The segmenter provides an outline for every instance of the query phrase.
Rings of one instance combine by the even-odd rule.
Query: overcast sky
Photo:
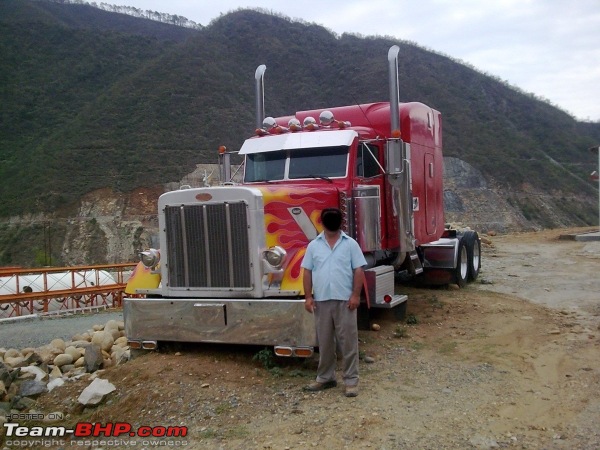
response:
[[[419,45],[468,63],[480,70],[549,101],[582,120],[600,121],[600,0],[336,0],[308,2],[304,1],[290,2],[223,0],[211,2],[188,0],[103,0],[107,3],[132,6],[142,9],[180,15],[202,25],[208,25],[211,20],[242,7],[261,8],[296,19],[321,25],[338,34],[346,32],[370,36],[389,36],[414,42]]]

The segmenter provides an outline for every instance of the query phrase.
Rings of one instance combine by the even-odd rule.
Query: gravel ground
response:
[[[96,324],[104,324],[111,319],[118,320],[124,320],[122,311],[107,310],[94,313],[54,316],[38,316],[33,318],[7,319],[0,321],[0,347],[21,349],[27,347],[38,347],[49,343],[54,339],[59,338],[70,340],[73,335],[86,331]]]

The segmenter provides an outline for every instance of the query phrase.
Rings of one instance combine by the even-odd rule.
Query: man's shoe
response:
[[[352,385],[354,386],[346,385],[345,388],[345,396],[348,397],[354,397],[358,396],[358,385]]]
[[[312,392],[316,392],[331,388],[333,388],[337,386],[337,381],[335,380],[331,380],[323,383],[316,381],[304,387],[304,390],[307,391]]]

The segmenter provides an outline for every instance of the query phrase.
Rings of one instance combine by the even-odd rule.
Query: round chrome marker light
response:
[[[321,125],[326,126],[328,126],[332,124],[334,120],[334,116],[332,112],[328,110],[326,110],[321,112],[319,118]]]
[[[274,118],[272,117],[267,117],[263,120],[262,127],[263,129],[267,131],[269,131],[273,129],[277,124]]]
[[[304,119],[303,123],[304,127],[306,127],[310,125],[316,125],[316,121],[313,116],[308,116]]]
[[[288,127],[293,131],[297,131],[301,129],[301,124],[299,120],[295,118],[293,118],[288,121]]]

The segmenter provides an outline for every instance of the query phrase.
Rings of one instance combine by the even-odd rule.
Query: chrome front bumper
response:
[[[312,348],[317,346],[313,315],[304,310],[304,300],[262,299],[258,300],[244,299],[133,298],[124,298],[123,309],[126,335],[129,341],[136,342],[168,341],[183,342],[202,342]]]

